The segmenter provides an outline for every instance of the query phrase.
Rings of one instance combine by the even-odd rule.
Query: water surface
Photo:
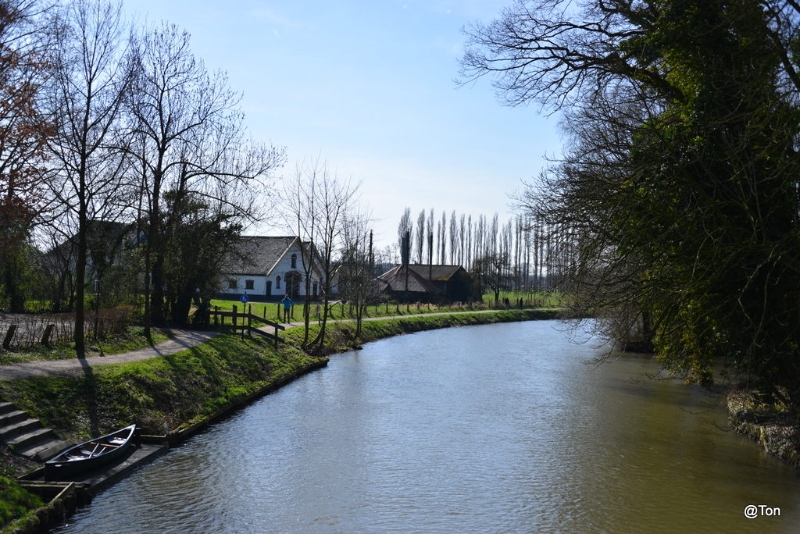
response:
[[[299,379],[198,436],[103,493],[58,532],[376,532],[588,532],[795,532],[800,522],[800,481],[795,471],[763,453],[754,443],[728,430],[726,416],[716,396],[673,380],[654,380],[657,369],[648,358],[630,355],[600,366],[586,363],[602,352],[591,344],[572,344],[556,321],[540,321],[439,330],[397,337],[366,345],[362,351],[333,356],[328,367]],[[744,518],[747,504],[780,508],[780,516]]]

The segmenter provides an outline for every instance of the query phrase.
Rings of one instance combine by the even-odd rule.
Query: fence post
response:
[[[6,334],[3,344],[3,348],[5,349],[9,349],[10,345],[15,333],[17,326],[12,324],[13,325],[10,325]]]
[[[45,346],[49,346],[50,341],[50,337],[55,326],[54,324],[48,324],[45,329],[44,333],[41,339],[41,344]]]

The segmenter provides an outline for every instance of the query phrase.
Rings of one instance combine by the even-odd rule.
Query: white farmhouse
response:
[[[289,293],[293,301],[305,296],[305,276],[308,271],[311,280],[310,291],[313,299],[319,295],[321,287],[321,273],[316,264],[308,266],[311,246],[305,242],[301,252],[301,240],[294,236],[243,236],[234,251],[227,259],[222,276],[221,298],[233,298],[237,299],[246,294],[250,301],[262,301],[279,300]],[[305,263],[302,251],[305,251]]]

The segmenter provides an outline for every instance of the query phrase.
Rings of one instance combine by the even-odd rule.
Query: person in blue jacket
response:
[[[284,298],[280,301],[284,306],[284,322],[289,322],[291,309],[293,302],[287,293]]]

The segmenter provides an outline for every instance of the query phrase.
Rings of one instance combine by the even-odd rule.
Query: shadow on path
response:
[[[148,359],[177,353],[204,343],[217,336],[219,332],[177,331],[171,332],[175,335],[168,340],[153,346],[125,353],[60,360],[38,361],[0,366],[0,380],[22,379],[37,376],[55,376],[77,371],[82,371],[89,376],[95,366],[107,364],[123,363]]]

